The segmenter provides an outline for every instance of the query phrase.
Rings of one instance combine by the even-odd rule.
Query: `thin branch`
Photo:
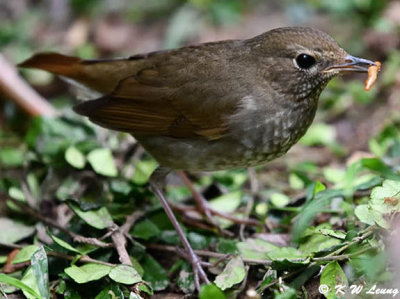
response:
[[[57,229],[71,237],[74,241],[80,243],[84,243],[94,245],[103,248],[107,248],[112,247],[112,245],[101,241],[95,238],[88,238],[75,233],[68,230],[62,226],[57,222],[49,218],[44,216],[39,212],[20,201],[10,197],[6,196],[6,199],[9,200],[19,207],[20,209],[31,216],[35,219],[44,223],[47,225]]]
[[[134,211],[134,212],[126,217],[126,221],[120,228],[121,231],[125,234],[129,233],[129,232],[138,219],[142,217],[144,215],[144,211]]]
[[[118,253],[119,257],[119,261],[123,264],[131,265],[132,267],[132,263],[128,253],[126,249],[126,246],[127,242],[123,232],[121,230],[118,226],[114,224],[110,229],[113,230],[111,237],[113,241],[115,247]]]
[[[369,226],[360,237],[357,237],[337,250],[329,254],[324,257],[318,258],[313,258],[313,261],[308,265],[306,269],[308,269],[313,266],[318,264],[318,262],[327,262],[336,260],[340,260],[338,254],[353,245],[360,243],[372,234],[376,228],[375,226]],[[268,284],[262,287],[262,289],[258,289],[258,292],[261,293],[268,288],[274,285],[280,281],[291,277],[304,270],[305,269],[300,269],[293,272],[288,273],[282,276]],[[377,247],[373,246],[369,248],[352,254],[344,255],[347,259],[340,259],[342,260],[346,260],[352,257],[365,252],[366,251],[371,250]]]
[[[227,257],[227,254],[214,252],[205,250],[194,250],[195,253],[200,256],[218,258],[218,259],[222,258],[222,259]],[[177,252],[177,247],[173,246],[158,244],[150,244],[145,246],[147,247],[147,248],[166,251],[173,252]],[[255,264],[259,264],[266,265],[268,266],[272,264],[272,260],[251,259],[247,258],[243,258],[244,263]]]
[[[84,255],[79,258],[78,261],[85,263],[95,263],[110,266],[115,266],[116,264],[106,262],[99,260],[94,259],[89,257],[89,256]],[[46,251],[47,255],[62,259],[71,261],[76,260],[77,257],[75,256],[64,254],[52,251]]]
[[[115,266],[116,264],[109,263],[91,258],[89,256],[85,255],[77,259],[77,256],[74,256],[56,252],[52,251],[46,251],[47,255],[62,259],[71,261],[76,260],[77,260],[84,263],[94,263],[101,264],[109,266]],[[14,249],[22,249],[24,246],[16,244],[9,244],[0,242],[0,247]]]
[[[0,54],[0,91],[8,98],[17,104],[22,109],[32,116],[39,116],[54,117],[58,114],[51,104],[42,97],[33,89],[19,76],[17,71],[13,65],[11,64]]]
[[[311,259],[316,262],[322,262],[329,261],[327,262],[334,261],[340,261],[347,260],[355,256],[362,254],[371,250],[379,249],[379,246],[371,246],[373,247],[368,247],[356,252],[349,254],[337,255],[315,258]]]
[[[357,237],[354,238],[354,239],[343,246],[327,255],[326,257],[339,255],[339,254],[347,249],[353,245],[360,243],[374,233],[374,231],[376,228],[375,226],[371,226],[367,228],[361,236]]]
[[[130,230],[134,224],[139,218],[143,216],[144,211],[134,211],[133,213],[127,216],[124,224],[120,227],[115,224],[111,227],[107,235],[111,235],[114,245],[118,253],[120,262],[124,264],[132,265],[131,260],[126,248],[127,240],[133,241],[132,237],[128,234]]]

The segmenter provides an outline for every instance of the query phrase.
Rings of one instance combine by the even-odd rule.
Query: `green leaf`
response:
[[[41,297],[42,298],[46,298],[46,299],[50,298],[49,284],[48,269],[48,262],[47,255],[42,245],[33,255],[31,258],[31,265]]]
[[[299,249],[301,252],[308,253],[314,253],[322,251],[342,243],[343,241],[337,238],[335,238],[316,233],[309,237],[300,245]]]
[[[13,244],[33,234],[35,230],[36,229],[32,226],[28,226],[16,221],[6,218],[0,217],[0,225],[2,232],[1,230],[0,237],[0,243]]]
[[[371,199],[367,204],[357,206],[355,210],[355,214],[359,219],[361,221],[367,224],[371,225],[375,223],[379,225],[384,228],[391,227],[384,215],[392,213],[400,212],[400,181],[385,180],[382,185],[373,189],[371,193]]]
[[[36,293],[40,293],[36,277],[35,276],[32,267],[28,267],[28,268],[24,273],[22,279],[21,277],[21,282],[22,282],[33,289]],[[23,290],[24,295],[29,299],[36,299],[36,297],[34,297],[25,291]]]
[[[6,263],[7,259],[7,256],[5,255],[0,255],[0,264],[2,264]]]
[[[25,202],[26,200],[25,196],[22,190],[18,188],[14,187],[10,187],[8,191],[8,193],[10,197],[20,201]]]
[[[240,190],[244,183],[248,180],[248,176],[246,171],[241,170],[233,170],[229,171],[220,171],[213,173],[212,178],[218,182],[232,190]],[[203,181],[203,185],[207,185],[211,184],[212,180],[207,182],[207,178],[203,177],[204,183]]]
[[[63,180],[61,184],[58,188],[56,192],[56,195],[59,200],[64,201],[72,197],[75,192],[75,194],[80,191],[78,190],[82,187],[81,186],[80,182],[75,180],[71,177],[67,177],[67,178]]]
[[[156,291],[164,290],[168,285],[169,283],[169,278],[167,273],[163,267],[153,258],[150,256],[146,255],[142,261],[141,262],[142,268],[143,266],[144,272],[143,279],[148,282],[149,282],[153,289]]]
[[[242,192],[240,191],[235,191],[237,192],[233,192],[222,195],[214,199],[209,201],[210,206],[216,210],[220,212],[227,213],[231,213],[235,211],[239,206],[241,201],[242,196]]]
[[[33,172],[29,173],[28,173],[26,177],[27,182],[30,192],[34,198],[38,199],[41,198],[41,188],[40,184],[39,179]]]
[[[144,220],[138,223],[133,227],[132,236],[146,240],[147,240],[153,237],[159,236],[161,233],[160,229],[153,222],[148,219],[144,219]]]
[[[321,191],[316,194],[315,197],[308,201],[303,207],[301,211],[298,216],[297,220],[293,227],[292,236],[292,240],[297,243],[302,236],[304,231],[309,225],[316,215],[322,210],[327,207],[333,198],[336,197],[342,196],[342,191],[338,190],[324,190],[326,191]]]
[[[216,251],[220,253],[233,254],[238,254],[239,252],[237,245],[238,242],[236,240],[232,240],[223,238],[219,238],[216,249]]]
[[[15,257],[12,262],[12,264],[15,264],[28,261],[31,260],[32,255],[39,249],[39,246],[35,245],[28,245],[20,250]]]
[[[330,145],[335,143],[336,134],[335,127],[331,125],[328,125],[324,123],[314,123],[308,130],[306,134],[301,138],[299,142],[304,145],[310,146],[319,145]]]
[[[111,279],[119,283],[128,284],[126,285],[131,285],[136,283],[142,281],[142,279],[139,273],[132,267],[128,265],[123,264],[119,265],[118,265],[111,269],[109,276]]]
[[[94,263],[89,263],[79,267],[73,265],[70,267],[64,269],[65,273],[69,276],[76,282],[80,284],[86,283],[90,281],[93,281],[98,280],[105,276],[109,274],[112,268],[112,267],[105,265]]]
[[[269,287],[270,283],[271,283],[277,279],[277,272],[278,271],[270,269],[272,270],[268,270],[264,275],[264,276],[260,282],[259,286],[257,289],[257,293],[263,293],[264,290]]]
[[[287,195],[279,193],[273,193],[272,195],[271,193],[270,199],[271,203],[276,207],[284,207],[288,204],[290,203],[290,199]]]
[[[237,243],[237,247],[239,251],[242,258],[257,259],[268,259],[268,257],[267,253],[273,250],[279,249],[279,247],[273,244],[260,239],[248,239],[244,242],[239,242]]]
[[[96,149],[90,152],[87,156],[88,161],[96,173],[106,176],[113,177],[117,176],[118,172],[113,158],[111,150],[106,148],[99,148],[101,149]]]
[[[156,161],[151,159],[152,160],[141,160],[136,163],[135,168],[134,176],[133,176],[132,180],[135,184],[142,185],[147,183],[151,175],[155,169],[156,169],[157,165]]]
[[[132,185],[126,181],[117,179],[113,179],[111,182],[110,186],[112,191],[116,193],[120,193],[121,195],[126,196],[130,193],[132,189]]]
[[[89,225],[98,229],[104,229],[109,227],[113,223],[112,218],[107,209],[107,208],[103,207],[97,210],[83,211],[76,204],[72,203],[68,204],[74,212]]]
[[[369,207],[369,205],[365,204],[361,205],[360,205],[355,208],[355,214],[358,219],[362,222],[367,224],[372,225],[376,222],[374,222],[374,216],[373,218],[372,213]]]
[[[268,256],[271,260],[296,259],[306,258],[308,255],[304,253],[301,252],[295,248],[291,247],[281,247],[277,249],[269,252]]]
[[[215,283],[221,290],[225,290],[229,288],[238,283],[242,282],[246,275],[246,270],[244,266],[244,264],[241,258],[239,257],[234,257],[233,259],[229,261],[222,273],[218,275],[215,279]]]
[[[295,173],[291,173],[289,176],[289,183],[291,188],[298,190],[304,189],[305,185],[306,185],[305,182],[299,174]]]
[[[322,191],[326,190],[326,186],[319,181],[316,181],[315,183],[314,192],[314,196],[318,193]]]
[[[317,231],[324,235],[328,235],[338,239],[344,240],[346,237],[346,233],[345,233],[342,231],[335,230],[326,228],[317,228]]]
[[[276,291],[274,293],[274,299],[294,299],[299,298],[296,295],[296,290],[292,288],[291,288],[284,290],[283,294]]]
[[[143,268],[136,258],[135,258],[131,256],[130,257],[130,258],[133,268],[138,272],[141,277],[142,277],[144,273],[144,269]],[[133,252],[137,253],[137,249],[136,251],[134,247],[133,249]]]
[[[82,152],[77,149],[76,147],[72,146],[71,146],[65,151],[65,155],[64,156],[66,161],[72,166],[78,169],[82,169],[85,167],[86,161],[85,157]]]
[[[333,261],[326,265],[321,274],[320,281],[320,285],[326,285],[329,289],[328,293],[324,293],[324,296],[328,299],[333,299],[337,298],[335,286],[342,285],[347,287],[348,285],[348,281],[346,276],[342,269],[337,261]]]
[[[340,169],[331,167],[325,167],[323,170],[324,177],[330,182],[333,183],[341,183],[346,177],[346,172],[344,169]]]
[[[54,242],[58,244],[59,246],[63,247],[63,248],[76,253],[80,254],[80,252],[72,246],[66,242],[50,233],[49,231],[48,233]]]
[[[28,294],[29,294],[35,298],[41,298],[39,294],[33,289],[29,286],[19,280],[15,278],[2,273],[0,273],[0,282],[13,286],[20,289]]]
[[[368,169],[376,171],[382,174],[385,178],[398,181],[399,179],[400,181],[400,175],[396,174],[393,170],[383,163],[380,159],[376,158],[365,158],[361,160],[361,162],[362,166]]]
[[[4,148],[0,148],[0,165],[1,165],[7,168],[8,167],[15,167],[22,166],[24,162],[25,158],[25,152],[17,148],[10,147],[6,147]]]
[[[385,198],[394,198],[399,200],[397,204],[394,206],[400,207],[400,181],[386,180],[382,183],[382,187],[376,187],[372,190],[371,195],[371,199],[384,202]]]
[[[145,282],[143,282],[139,284],[138,289],[140,292],[144,292],[150,295],[153,295],[154,293],[150,285],[149,285]]]
[[[118,284],[113,283],[108,285],[107,286],[102,288],[102,291],[98,294],[96,295],[95,299],[121,299],[125,298],[123,292]]]
[[[187,235],[188,240],[192,246],[192,248],[196,250],[199,249],[199,250],[202,249],[207,248],[209,244],[209,242],[205,236],[201,234],[194,232],[189,232]]]
[[[202,285],[199,296],[200,299],[226,299],[226,297],[224,293],[214,284],[210,283],[212,284]]]
[[[129,299],[143,299],[143,297],[138,294],[134,292],[130,292]]]
[[[280,258],[274,260],[271,266],[274,270],[275,269],[279,271],[292,270],[302,268],[310,264],[310,258],[302,258],[298,259],[294,258],[292,259],[284,258]]]

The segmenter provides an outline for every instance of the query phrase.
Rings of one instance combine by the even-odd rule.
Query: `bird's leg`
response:
[[[182,242],[186,252],[187,258],[189,261],[191,263],[194,275],[194,280],[197,290],[200,291],[200,280],[206,284],[210,283],[201,265],[199,257],[195,254],[180,225],[179,224],[162,191],[162,187],[165,181],[165,178],[169,172],[169,170],[161,167],[158,167],[153,173],[149,181],[151,189],[156,196],[157,196],[167,215],[178,234]]]
[[[219,228],[219,226],[212,215],[213,214],[222,218],[224,218],[238,224],[254,225],[256,226],[260,224],[259,222],[251,219],[243,219],[233,216],[229,214],[218,211],[212,208],[204,197],[200,193],[196,191],[191,181],[188,177],[183,171],[179,171],[178,174],[186,186],[187,186],[191,193],[193,198],[194,199],[199,210],[203,212],[209,222],[216,227]]]

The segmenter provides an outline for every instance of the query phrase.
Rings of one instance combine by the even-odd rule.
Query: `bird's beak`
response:
[[[343,64],[335,65],[327,67],[324,71],[325,73],[338,72],[342,73],[343,72],[368,72],[369,65],[370,66],[377,66],[375,65],[377,64],[372,61],[365,59],[356,57],[349,55],[347,55],[345,59],[345,63]]]

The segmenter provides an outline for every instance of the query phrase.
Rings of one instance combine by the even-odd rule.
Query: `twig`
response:
[[[318,264],[318,262],[327,262],[337,260],[346,260],[352,257],[365,252],[372,249],[376,249],[376,246],[373,246],[352,254],[344,255],[347,257],[344,259],[339,259],[338,254],[351,246],[363,241],[374,232],[375,226],[369,226],[360,237],[357,237],[337,250],[329,254],[324,257],[318,258],[313,258],[311,263],[307,266],[306,270],[313,266]],[[274,285],[280,281],[291,277],[304,270],[305,269],[300,269],[293,272],[288,273],[282,276],[277,279],[266,285],[262,289],[258,289],[258,292],[261,293],[268,288]]]
[[[225,258],[230,255],[228,255],[223,253],[219,253],[205,250],[194,250],[195,253],[200,256],[218,258],[218,259]],[[172,252],[176,252],[177,251],[177,247],[173,246],[158,244],[150,244],[145,246],[147,247],[147,248],[166,251]],[[245,258],[242,260],[246,263],[253,264],[259,264],[266,265],[268,266],[272,264],[272,260],[268,260],[252,259]]]
[[[138,219],[142,217],[144,215],[144,211],[134,211],[134,212],[126,217],[126,221],[120,228],[121,231],[125,234],[129,233],[129,232]]]
[[[75,233],[68,230],[55,221],[49,218],[44,216],[34,209],[23,203],[13,198],[6,196],[6,199],[9,200],[19,207],[22,210],[37,220],[42,222],[49,226],[53,227],[57,229],[71,237],[75,242],[90,244],[103,248],[108,248],[113,245],[111,245],[94,238],[88,238]]]
[[[51,219],[44,216],[34,209],[30,207],[22,202],[11,197],[6,196],[6,199],[9,200],[19,207],[22,210],[37,220],[43,222],[48,225],[58,229],[59,230],[73,238],[78,235],[74,234],[76,233],[71,232],[57,223]]]
[[[369,226],[360,237],[355,237],[354,239],[343,246],[327,255],[326,257],[333,256],[335,256],[339,254],[353,245],[354,245],[361,242],[374,233],[374,230],[377,228],[374,226]]]
[[[22,249],[24,246],[16,244],[11,244],[0,242],[0,247],[8,248],[13,249]]]
[[[132,238],[129,234],[130,230],[134,224],[139,218],[143,216],[144,211],[134,211],[133,213],[127,216],[124,224],[120,228],[115,224],[111,227],[109,231],[104,237],[110,235],[113,241],[115,247],[118,253],[120,262],[124,264],[133,265],[126,249],[127,238],[132,242],[134,242]]]
[[[123,264],[131,265],[132,267],[132,263],[128,253],[126,249],[126,239],[123,232],[122,233],[121,229],[115,224],[110,228],[113,232],[111,236],[112,239],[119,256],[119,261]]]
[[[22,79],[18,74],[14,66],[11,64],[0,54],[0,91],[8,98],[14,102],[31,116],[39,116],[54,117],[58,114],[56,110],[43,98]]]
[[[113,244],[104,242],[96,238],[89,237],[85,237],[80,235],[75,234],[75,237],[73,237],[73,241],[79,243],[94,245],[101,248],[108,248],[113,247]]]
[[[78,261],[85,263],[95,263],[110,266],[115,266],[116,264],[106,262],[99,260],[94,259],[89,257],[89,256],[84,255],[79,258]],[[55,257],[60,258],[71,261],[76,260],[77,257],[52,251],[48,251],[47,254],[47,255]]]
[[[115,264],[109,263],[99,260],[93,259],[86,255],[79,257],[78,260],[79,261],[86,263],[94,263],[106,265],[111,266],[115,266]],[[77,256],[74,256],[56,252],[52,251],[46,251],[47,255],[72,261],[77,259]],[[24,246],[16,244],[11,244],[1,243],[0,241],[0,247],[8,248],[13,249],[22,249]]]
[[[316,258],[311,259],[316,262],[334,261],[338,261],[347,260],[355,256],[357,256],[363,253],[367,252],[371,250],[379,249],[379,246],[374,246],[366,248],[365,248],[359,251],[353,253],[341,255],[328,256]]]

